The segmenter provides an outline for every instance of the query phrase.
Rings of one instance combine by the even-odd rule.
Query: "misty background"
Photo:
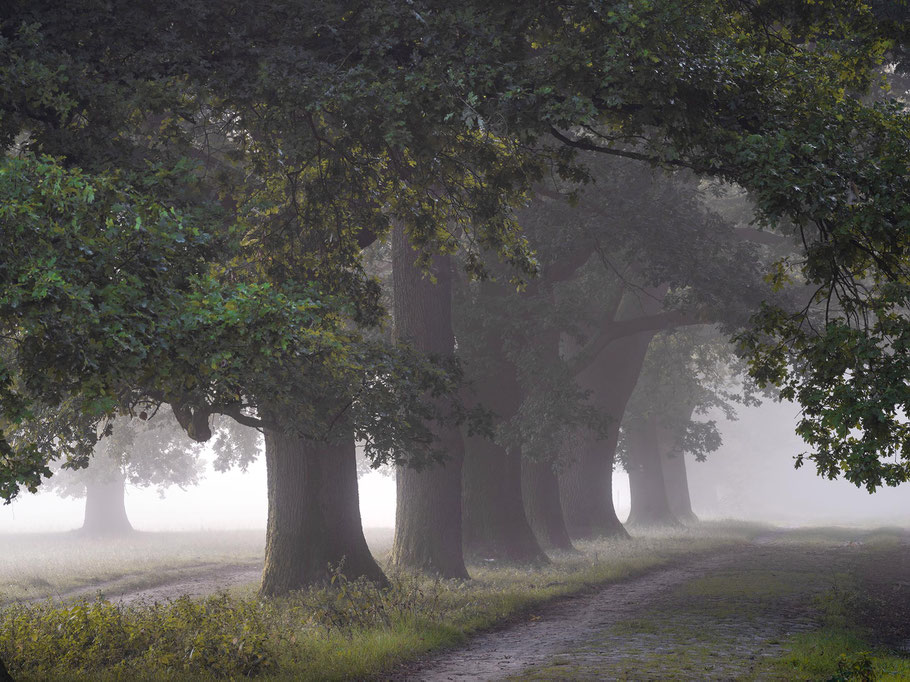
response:
[[[836,525],[891,525],[910,526],[910,502],[907,485],[881,489],[872,495],[843,480],[819,479],[811,462],[796,470],[792,458],[807,449],[793,431],[800,408],[792,403],[767,401],[757,407],[739,407],[739,419],[730,423],[719,414],[709,414],[704,418],[717,420],[724,444],[704,462],[697,462],[687,454],[687,466],[693,509],[701,519],[745,519],[787,526],[827,524]],[[235,469],[220,474],[211,467],[212,451],[205,451],[205,473],[198,486],[173,487],[160,496],[155,488],[127,487],[126,505],[129,519],[138,531],[195,531],[209,529],[265,529],[267,509],[265,461],[261,454],[245,472]],[[51,492],[23,495],[8,505],[0,505],[0,532],[49,532],[76,529],[82,526],[85,499],[66,499]],[[364,527],[393,527],[395,515],[395,478],[390,472],[373,471],[359,477],[361,513]],[[621,469],[614,474],[613,495],[619,519],[626,519],[630,504],[628,477]]]

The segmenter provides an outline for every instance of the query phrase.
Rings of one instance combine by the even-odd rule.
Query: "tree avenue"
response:
[[[806,407],[800,429],[821,472],[874,487],[906,480],[907,337],[910,122],[904,101],[880,92],[885,74],[904,74],[906,29],[894,2],[604,2],[565,4],[266,2],[60,3],[13,1],[0,8],[0,138],[6,152],[0,168],[0,492],[6,500],[37,487],[56,456],[83,466],[94,442],[88,427],[56,452],[15,432],[73,398],[89,423],[170,403],[181,428],[197,442],[210,439],[215,414],[265,433],[269,510],[263,594],[277,594],[328,579],[331,563],[349,575],[384,580],[364,541],[357,505],[356,441],[372,461],[443,468],[401,472],[395,558],[403,566],[463,578],[460,533],[469,552],[533,561],[560,535],[555,496],[559,473],[569,533],[620,532],[606,497],[621,420],[655,332],[685,324],[720,321],[735,333],[757,383],[776,385]],[[695,187],[709,179],[741,186],[754,206],[758,237],[780,234],[792,247],[763,282],[768,258],[699,204]],[[563,387],[562,407],[588,442],[560,472],[557,454],[526,428],[544,386]],[[586,275],[605,285],[582,294],[595,309],[547,325],[538,339],[512,314],[505,337],[483,318],[493,310],[544,310],[559,300],[561,282]],[[622,173],[606,178],[599,158],[656,166],[677,179],[636,181],[655,197],[647,206],[622,207],[621,195],[580,190],[624,183]],[[394,228],[396,343],[383,340],[382,288],[364,267],[364,248],[390,238]],[[501,422],[495,439],[461,436],[473,401],[493,411]],[[533,207],[550,203],[568,216],[534,222]],[[545,354],[557,375],[534,377],[527,365]],[[615,212],[627,217],[593,231],[598,216]],[[451,320],[453,283],[466,314]],[[588,490],[569,484],[571,467],[582,470]],[[475,385],[464,392],[458,350]],[[463,494],[464,525],[454,520]]]

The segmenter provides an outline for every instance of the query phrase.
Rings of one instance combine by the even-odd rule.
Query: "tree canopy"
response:
[[[545,178],[573,187],[593,178],[582,151],[686,170],[742,186],[754,202],[760,225],[794,237],[798,255],[780,264],[775,283],[797,282],[816,291],[806,309],[795,312],[769,301],[740,340],[756,380],[777,385],[807,408],[801,428],[822,471],[874,487],[910,477],[910,440],[902,416],[907,407],[908,263],[910,120],[905,103],[876,90],[888,72],[906,67],[904,2],[723,0],[568,3],[439,3],[432,0],[378,3],[212,2],[165,0],[157,3],[9,2],[0,11],[0,138],[6,150],[0,175],[0,285],[0,409],[3,431],[28,416],[32,405],[79,395],[98,416],[145,402],[169,402],[191,437],[209,437],[208,416],[221,412],[249,424],[264,424],[267,404],[295,428],[317,437],[342,418],[382,457],[406,440],[429,437],[421,422],[438,416],[420,396],[453,392],[458,374],[402,347],[377,343],[362,330],[381,321],[378,286],[364,271],[361,251],[399,223],[422,253],[463,251],[468,272],[485,277],[483,251],[493,251],[526,279],[539,267],[516,212]],[[33,447],[12,447],[2,438],[2,496],[36,485],[46,463]]]

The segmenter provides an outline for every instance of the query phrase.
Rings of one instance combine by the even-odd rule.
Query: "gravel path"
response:
[[[527,620],[475,636],[465,648],[453,650],[410,669],[400,679],[440,681],[518,679],[751,679],[762,659],[783,654],[782,639],[795,632],[813,629],[811,597],[831,585],[818,583],[816,577],[832,564],[832,549],[810,549],[778,541],[777,536],[767,536],[752,544],[693,560],[543,607]]]

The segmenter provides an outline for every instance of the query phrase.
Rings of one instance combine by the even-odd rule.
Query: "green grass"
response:
[[[686,557],[746,541],[762,530],[758,526],[704,524],[695,529],[646,536],[628,541],[584,544],[581,554],[558,557],[551,565],[536,569],[500,566],[471,567],[472,581],[441,581],[405,575],[392,575],[392,588],[379,591],[369,584],[339,579],[334,589],[308,591],[259,603],[251,586],[216,599],[182,600],[173,605],[112,606],[104,602],[85,602],[64,607],[51,602],[0,609],[0,654],[20,679],[200,679],[242,676],[252,671],[265,680],[357,679],[377,675],[428,652],[462,643],[470,634],[509,619],[534,617],[535,610],[549,600],[633,576]],[[104,635],[90,639],[97,647],[81,658],[79,644],[87,628]],[[171,643],[149,652],[148,639],[151,634],[156,642]],[[61,608],[75,609],[68,619],[60,617]],[[70,622],[80,623],[82,630],[71,630]],[[60,651],[70,652],[69,658],[61,662]],[[222,625],[198,626],[203,621]]]
[[[778,673],[783,679],[804,680],[863,680],[862,671],[867,671],[868,679],[910,680],[910,660],[881,648],[877,648],[858,632],[850,629],[824,627],[818,631],[796,635],[787,642],[791,652],[768,667],[768,672]]]
[[[894,581],[905,577],[894,566],[894,556],[908,551],[899,531],[883,529],[864,536],[857,545],[863,548],[864,558],[851,572],[832,575],[832,586],[816,597],[815,604],[820,614],[821,627],[811,632],[796,634],[784,642],[789,653],[769,663],[765,673],[796,680],[910,680],[910,659],[906,652],[899,652],[877,643],[881,639],[876,630],[878,624],[875,610],[888,596],[875,593],[881,588],[867,582],[867,576],[874,572],[879,580]],[[899,597],[895,595],[893,605],[885,605],[886,609],[907,608],[907,603],[899,604]]]

